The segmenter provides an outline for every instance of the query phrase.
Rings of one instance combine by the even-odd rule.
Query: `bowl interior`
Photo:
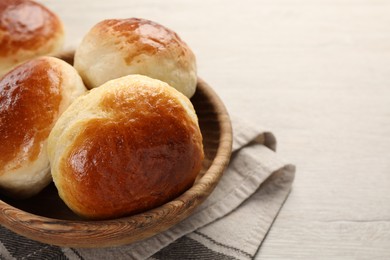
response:
[[[200,128],[203,136],[203,141],[205,156],[203,163],[202,169],[197,180],[199,180],[207,172],[214,160],[219,146],[219,141],[221,134],[221,128],[217,111],[214,106],[215,106],[205,92],[205,83],[200,82],[197,91],[191,100],[198,115]],[[72,212],[59,197],[55,185],[52,183],[37,195],[31,198],[22,200],[15,200],[0,194],[0,199],[10,205],[22,211],[34,214],[39,216],[64,220],[84,220]]]

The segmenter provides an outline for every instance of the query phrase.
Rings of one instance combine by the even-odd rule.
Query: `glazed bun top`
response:
[[[63,25],[57,16],[43,5],[29,0],[0,0],[0,77],[19,63],[32,58],[43,55],[50,54],[57,51],[62,47],[64,35]]]
[[[201,168],[203,157],[202,137],[195,112],[191,103],[184,95],[161,81],[138,75],[132,75],[113,80],[77,99],[58,120],[49,137],[48,151],[52,169],[53,179],[61,197],[72,210],[81,216],[96,219],[114,218],[154,208],[178,196],[192,185]]]
[[[6,74],[0,81],[0,189],[13,197],[28,197],[35,194],[50,182],[49,169],[49,162],[46,150],[47,139],[52,128],[57,119],[74,99],[86,91],[81,79],[73,67],[63,61],[53,57],[40,57],[21,64]]]
[[[186,43],[173,31],[157,23],[143,19],[132,18],[128,19],[113,19],[103,21],[94,26],[84,38],[76,51],[75,58],[75,67],[79,72],[88,88],[98,87],[109,80],[132,74],[140,74],[164,81],[181,92],[189,98],[194,94],[196,87],[197,80],[195,56]]]

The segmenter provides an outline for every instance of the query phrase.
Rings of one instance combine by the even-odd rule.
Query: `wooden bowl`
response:
[[[199,78],[196,93],[191,100],[197,113],[204,142],[205,158],[202,171],[192,187],[177,198],[161,206],[143,213],[117,219],[100,221],[83,220],[69,210],[59,197],[55,186],[51,184],[39,194],[29,199],[18,201],[0,195],[0,224],[25,237],[45,243],[68,247],[106,247],[126,244],[150,237],[171,227],[189,216],[194,210],[199,205],[207,198],[219,181],[229,161],[232,147],[232,133],[230,120],[227,112],[222,102],[209,85]],[[72,64],[72,56],[63,56],[62,58]]]

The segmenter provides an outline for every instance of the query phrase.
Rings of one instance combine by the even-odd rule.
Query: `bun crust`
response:
[[[53,179],[61,197],[74,212],[87,218],[102,219],[118,217],[147,210],[161,205],[182,193],[192,185],[201,168],[203,157],[202,137],[195,112],[189,100],[176,90],[161,81],[138,75],[133,75],[110,81],[77,99],[61,117],[57,122],[50,135],[48,149],[52,170]]]
[[[38,56],[52,53],[57,51],[62,47],[64,35],[63,25],[57,16],[52,12],[42,5],[29,0],[0,0],[0,77],[8,71],[21,62]]]
[[[22,64],[4,76],[0,82],[0,190],[11,196],[22,198],[31,196],[37,193],[47,185],[51,180],[49,172],[49,163],[46,150],[47,140],[52,127],[59,116],[72,101],[86,90],[76,71],[68,64],[58,59],[50,57],[41,57]]]
[[[188,46],[180,38],[175,32],[161,25],[148,20],[133,18],[128,19],[118,19],[106,20],[99,23],[91,29],[77,49],[75,56],[75,67],[79,72],[88,88],[98,87],[109,80],[132,74],[140,74],[164,81],[181,92],[188,97],[191,97],[195,92],[197,80],[196,71],[196,62],[194,54]]]

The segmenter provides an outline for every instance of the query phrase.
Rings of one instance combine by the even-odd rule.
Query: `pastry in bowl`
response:
[[[63,44],[64,32],[62,23],[58,17],[51,11],[41,4],[28,0],[0,0],[0,77],[17,65],[22,62],[35,57],[51,54],[59,50]]]
[[[60,59],[49,57],[40,57],[27,62],[15,68],[5,75],[0,81],[0,192],[16,198],[25,198],[36,194],[49,184],[51,180],[47,150],[47,139],[56,120],[74,99],[86,91],[81,79],[74,68]]]
[[[77,49],[75,55],[75,67],[79,72],[88,88],[92,88],[97,87],[109,80],[132,74],[142,74],[166,82],[189,98],[195,93],[197,81],[195,56],[188,46],[175,32],[157,23],[143,19],[132,18],[128,19],[114,19],[102,21],[93,27],[86,35]]]
[[[65,111],[54,127],[49,138],[48,151],[52,169],[53,180],[63,201],[78,215],[91,219],[103,219],[114,218],[144,211],[161,205],[180,195],[191,186],[200,171],[204,155],[201,135],[196,114],[192,105],[188,98],[164,82],[141,75],[131,75],[112,80],[80,97]]]

